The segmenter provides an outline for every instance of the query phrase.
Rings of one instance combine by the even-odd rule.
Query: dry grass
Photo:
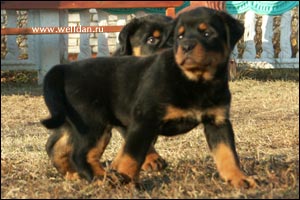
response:
[[[117,187],[113,188],[106,184],[102,185],[90,184],[85,181],[66,181],[61,177],[50,163],[45,150],[45,144],[50,132],[40,125],[39,120],[48,116],[41,94],[41,87],[31,84],[1,84],[1,198],[285,198],[299,198],[299,82],[278,80],[274,81],[244,80],[237,80],[230,83],[233,96],[232,101],[231,117],[236,136],[236,144],[243,169],[247,174],[255,176],[259,181],[259,189],[241,190],[234,189],[224,183],[219,177],[207,146],[201,126],[187,134],[174,137],[160,137],[156,145],[157,149],[169,164],[165,171],[153,173],[141,172],[141,180],[144,190],[137,190],[131,185]],[[122,140],[118,133],[115,133],[101,161],[103,162],[112,160],[120,146]]]

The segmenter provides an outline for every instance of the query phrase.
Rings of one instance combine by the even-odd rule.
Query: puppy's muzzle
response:
[[[186,41],[182,41],[180,44],[181,47],[183,52],[186,53],[188,53],[194,49],[197,44],[197,41],[195,40],[184,40]]]

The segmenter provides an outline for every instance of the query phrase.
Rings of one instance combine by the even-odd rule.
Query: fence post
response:
[[[86,59],[91,57],[90,37],[90,33],[80,33],[80,52],[78,56],[78,60]],[[89,9],[84,9],[79,12],[80,16],[80,25],[83,26],[89,26],[90,24],[90,16]]]
[[[60,59],[61,63],[67,63],[68,61],[68,34],[59,34],[60,36]],[[60,10],[59,13],[60,20],[59,21],[61,27],[67,27],[68,25],[68,10]]]
[[[233,49],[231,54],[231,58],[236,59],[238,58],[238,46],[237,43],[234,47],[234,49]],[[236,19],[238,20],[238,15],[234,15],[232,14],[231,16]]]
[[[19,51],[18,46],[16,40],[17,36],[15,35],[8,35],[7,38],[7,49],[8,51],[6,56],[5,59],[10,60],[18,60]],[[16,10],[8,10],[6,11],[7,15],[7,27],[17,27],[17,17]]]
[[[98,33],[98,50],[97,57],[105,56],[109,56],[108,38],[108,33]],[[97,10],[98,16],[98,26],[107,26],[108,24],[108,13],[99,9]]]
[[[291,11],[288,11],[281,15],[280,32],[280,50],[279,57],[280,59],[284,59],[291,58],[292,55],[290,38],[291,32]]]
[[[247,59],[255,59],[256,55],[255,42],[254,44],[255,29],[256,21],[254,12],[250,10],[251,11],[247,11],[245,15],[245,20],[244,24],[245,28],[244,38],[245,44],[245,48],[244,52],[243,57]]]
[[[261,58],[266,58],[266,59],[271,61],[274,60],[274,50],[272,41],[273,33],[273,17],[268,15],[263,15],[262,18],[262,27],[261,25],[262,31],[262,46],[263,52],[262,50]]]
[[[38,84],[42,84],[42,82],[46,73],[55,65],[60,63],[60,41],[59,39],[60,35],[58,34],[52,34],[46,35],[48,34],[39,35],[39,41],[40,50],[39,54],[40,60],[40,69],[38,75]],[[57,10],[40,10],[40,27],[46,27],[59,26],[59,11]]]

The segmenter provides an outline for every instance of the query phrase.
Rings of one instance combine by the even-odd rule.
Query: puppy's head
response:
[[[127,55],[144,56],[152,54],[162,49],[172,47],[173,45],[172,29],[172,25],[173,18],[161,15],[148,15],[146,16],[132,19],[121,31],[119,35],[120,48],[117,51],[116,55]]]
[[[230,54],[238,40],[240,39],[244,32],[244,28],[242,24],[231,16],[224,12],[211,9],[204,7],[200,7],[190,11],[180,14],[175,21],[176,27],[175,25],[174,39],[175,43],[174,45],[175,61],[189,79],[196,81],[200,79],[207,80],[212,80],[218,70],[227,73],[226,68]]]

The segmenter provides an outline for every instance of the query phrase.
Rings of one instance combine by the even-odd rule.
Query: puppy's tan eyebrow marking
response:
[[[200,31],[201,30],[202,31],[207,29],[208,27],[209,26],[205,23],[200,23],[198,27]]]
[[[180,26],[178,30],[178,33],[179,35],[184,33],[185,29],[184,26]]]
[[[155,30],[153,33],[153,36],[157,38],[160,37],[161,33],[159,30]]]

